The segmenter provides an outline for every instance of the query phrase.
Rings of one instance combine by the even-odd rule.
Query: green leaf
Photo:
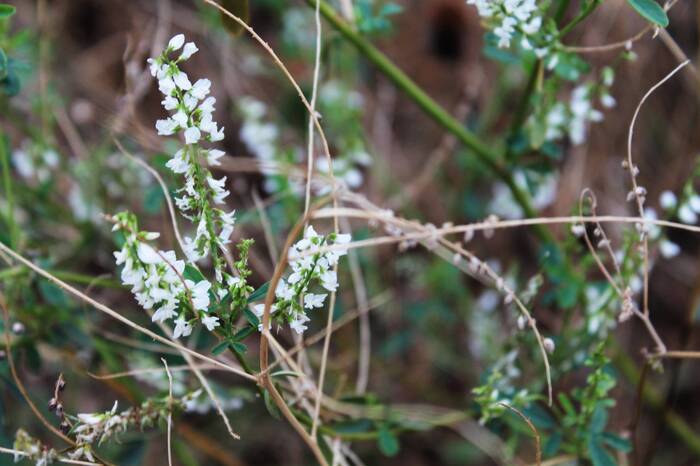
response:
[[[240,341],[244,339],[252,333],[257,329],[257,327],[249,326],[246,327],[238,331],[232,338],[236,341]]]
[[[628,0],[628,3],[644,18],[650,22],[665,28],[669,25],[669,20],[663,8],[653,0]]]
[[[590,428],[592,432],[598,433],[602,432],[607,424],[608,420],[608,415],[607,410],[600,406],[597,406],[594,411],[590,423]]]
[[[271,399],[268,389],[264,389],[263,394],[264,401],[266,408],[271,415],[278,420],[281,419],[281,414],[278,407],[274,403]]]
[[[594,466],[617,466],[617,463],[607,450],[601,445],[600,440],[600,436],[596,435],[592,435],[589,439],[588,443],[589,451],[590,458]]]
[[[218,355],[222,353],[227,349],[229,345],[229,341],[227,340],[223,340],[216,345],[212,348],[211,353],[215,355]]]
[[[632,446],[629,440],[621,437],[613,433],[608,432],[604,432],[601,436],[602,441],[604,442],[612,448],[620,451],[624,453],[628,453],[632,450]]]
[[[16,10],[14,6],[6,4],[0,4],[0,19],[10,18],[9,17],[15,14]]]
[[[4,79],[0,79],[0,92],[10,97],[17,95],[20,91],[21,85],[19,78],[10,66]]]
[[[270,283],[271,282],[267,282],[248,296],[248,303],[256,301],[264,297],[269,289]]]
[[[245,314],[246,319],[250,324],[252,326],[256,328],[258,328],[260,321],[256,315],[249,309],[246,308],[244,311],[244,316]]]
[[[187,264],[183,273],[184,278],[191,280],[196,283],[206,279],[201,272],[195,267],[191,265]]]
[[[242,20],[247,23],[249,22],[249,0],[223,0],[219,3],[228,11]],[[244,28],[236,21],[224,13],[220,13],[224,28],[233,36],[238,36],[243,32]]]
[[[332,424],[329,426],[334,432],[342,434],[348,434],[357,433],[368,432],[372,429],[373,425],[371,421],[367,419],[359,419],[355,420],[343,421],[336,423]]]
[[[145,211],[150,214],[155,214],[159,212],[163,204],[164,198],[162,190],[157,183],[146,190],[143,202],[144,208]]]
[[[546,457],[554,456],[559,450],[562,442],[562,436],[561,432],[554,432],[546,441],[543,446],[542,451],[543,455]]]
[[[232,342],[231,345],[232,349],[237,353],[241,355],[245,354],[247,350],[247,346],[245,344],[238,342]]]
[[[378,435],[378,446],[381,452],[386,456],[391,457],[396,455],[399,451],[400,447],[398,439],[387,427],[388,426],[384,425],[380,428]]]

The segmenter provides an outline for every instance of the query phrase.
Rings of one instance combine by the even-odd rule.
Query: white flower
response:
[[[230,192],[224,189],[224,188],[227,177],[224,177],[218,180],[210,176],[207,177],[207,182],[214,194],[213,198],[214,202],[218,204],[222,204],[225,197],[227,197]]]
[[[210,138],[209,136],[210,141],[215,142],[220,141],[224,139],[224,129],[222,126],[222,128],[212,131],[210,131]]]
[[[184,131],[185,143],[189,145],[195,144],[199,141],[201,137],[201,133],[198,127],[189,127]]]
[[[157,120],[156,124],[156,128],[159,135],[166,135],[164,136],[173,135],[178,126],[176,122],[170,118],[163,120]]]
[[[265,304],[261,303],[262,304],[257,304],[253,306],[253,312],[258,318],[262,318],[264,314],[265,306]],[[277,306],[273,304],[270,309],[270,314],[274,314],[277,310]]]
[[[323,306],[325,299],[327,295],[325,294],[315,294],[309,293],[304,296],[304,307],[308,309],[319,308]]]
[[[225,152],[217,149],[212,149],[207,152],[207,162],[209,165],[216,166],[220,166],[221,164],[218,160],[225,155]]]
[[[189,163],[187,155],[184,150],[180,149],[175,153],[171,159],[166,162],[166,167],[173,171],[175,173],[186,173],[189,167]]]
[[[304,314],[296,314],[289,324],[292,329],[298,334],[302,334],[307,328],[306,324],[310,319]]]
[[[605,94],[601,96],[601,103],[604,107],[608,108],[612,108],[616,105],[616,101],[614,97],[613,97],[609,94]]]
[[[171,117],[180,127],[187,127],[188,121],[188,117],[186,113],[184,111],[180,110]]]
[[[661,207],[666,210],[670,210],[676,207],[677,203],[677,198],[675,194],[671,191],[666,190],[661,193],[659,200]]]
[[[185,91],[192,89],[192,85],[186,73],[180,72],[173,76],[173,80],[176,86],[181,89]]]
[[[175,82],[172,77],[165,76],[159,80],[159,91],[163,94],[167,96],[171,95],[176,88]]]
[[[213,97],[208,97],[200,104],[199,109],[205,114],[211,114],[215,110],[214,105],[216,103],[216,99]]]
[[[681,249],[677,244],[670,241],[666,239],[662,239],[659,244],[659,249],[662,256],[667,259],[672,258],[676,256],[680,253]]]
[[[182,60],[187,60],[195,53],[199,50],[195,44],[194,42],[189,42],[184,45],[184,48],[179,58]],[[183,38],[184,40],[184,35]]]
[[[157,264],[162,262],[162,259],[157,252],[155,248],[145,243],[139,242],[137,249],[137,253],[139,258],[143,263],[148,264]]]
[[[179,49],[183,46],[185,39],[185,38],[184,34],[178,34],[171,38],[168,44],[167,48],[172,51],[175,51]]]
[[[186,283],[190,289],[192,296],[192,304],[196,310],[205,310],[209,307],[210,301],[209,294],[209,290],[211,287],[211,283],[206,280],[199,281],[196,285],[192,282],[186,279]]]
[[[338,286],[337,276],[335,272],[331,271],[325,271],[321,276],[321,285],[327,290],[332,292],[337,290]]]
[[[692,210],[696,213],[700,213],[700,195],[696,194],[694,194],[689,197],[688,202],[688,203]]]
[[[173,337],[177,339],[183,336],[189,336],[192,332],[192,327],[189,322],[187,322],[181,315],[175,322],[176,326],[173,332]]]
[[[207,315],[201,319],[202,322],[209,331],[213,331],[214,329],[220,325],[218,317],[209,315]]]
[[[169,302],[157,309],[156,311],[152,316],[152,322],[163,322],[175,316],[176,314],[175,307],[175,303]]]
[[[689,224],[695,224],[698,219],[696,212],[686,203],[686,204],[681,205],[678,211],[678,216],[680,220],[684,223]]]
[[[209,79],[198,79],[192,87],[190,91],[190,94],[197,99],[200,100],[204,99],[210,92],[211,82]]]
[[[166,110],[173,110],[177,108],[178,106],[178,100],[175,98],[169,95],[167,95],[161,103]]]

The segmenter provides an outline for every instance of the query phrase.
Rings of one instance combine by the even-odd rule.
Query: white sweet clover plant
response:
[[[546,142],[555,142],[568,138],[572,145],[582,144],[586,140],[588,124],[603,121],[603,113],[595,107],[599,100],[600,108],[612,108],[616,100],[609,94],[615,72],[609,67],[605,68],[600,79],[576,85],[571,92],[568,100],[561,100],[559,81],[579,82],[582,74],[588,70],[588,64],[573,52],[567,51],[561,42],[562,32],[553,19],[545,16],[549,3],[532,0],[467,0],[467,4],[474,5],[488,30],[487,43],[492,43],[496,48],[511,51],[519,61],[532,64],[536,60],[541,61],[546,70],[557,78],[550,83],[545,82],[541,94],[534,99],[534,110],[526,122],[531,147],[538,148]],[[625,52],[626,57],[632,58],[633,54]]]
[[[300,335],[307,329],[307,323],[310,319],[306,312],[323,306],[327,297],[327,293],[314,293],[310,292],[312,285],[316,283],[327,292],[335,292],[338,288],[337,273],[335,269],[340,257],[347,255],[347,250],[342,246],[350,242],[351,238],[349,234],[341,234],[331,233],[325,236],[317,233],[311,225],[305,229],[304,237],[290,248],[288,252],[289,263],[292,273],[279,281],[275,291],[276,300],[270,310],[272,319],[271,323],[287,324]],[[261,304],[256,304],[253,309],[258,318],[262,318],[265,306]],[[320,249],[329,246],[339,246],[323,253]],[[258,329],[262,331],[262,322]]]
[[[159,80],[159,87],[164,96],[163,106],[172,113],[169,118],[156,122],[159,135],[184,134],[185,145],[166,164],[173,172],[184,175],[184,185],[175,201],[181,213],[196,225],[195,238],[185,237],[183,246],[187,261],[178,259],[175,251],[162,251],[150,243],[159,237],[159,233],[139,231],[136,216],[126,211],[113,216],[114,229],[124,235],[123,248],[114,254],[118,265],[123,265],[121,276],[123,283],[130,286],[139,304],[147,310],[153,310],[152,321],[163,322],[174,318],[174,338],[190,335],[197,321],[211,331],[222,330],[225,345],[235,345],[240,338],[232,329],[234,318],[247,307],[249,294],[254,290],[246,283],[250,272],[247,262],[252,240],[243,240],[237,245],[239,260],[232,263],[234,275],[226,271],[224,258],[233,230],[234,214],[213,206],[223,204],[229,192],[224,189],[225,177],[217,180],[203,164],[217,165],[224,152],[199,146],[201,141],[218,142],[223,136],[223,131],[212,119],[215,99],[207,96],[211,86],[210,80],[200,79],[193,84],[178,65],[197,51],[195,43],[185,43],[184,35],[180,34],[172,38],[160,57],[149,59],[151,73]],[[276,290],[277,301],[273,308],[275,322],[288,324],[295,332],[302,333],[307,327],[306,310],[323,307],[326,295],[310,293],[310,288],[315,281],[327,291],[336,291],[338,285],[335,267],[340,257],[347,252],[342,248],[321,252],[320,247],[342,245],[350,242],[350,235],[332,233],[326,236],[318,235],[310,225],[302,239],[290,249],[289,258],[292,274],[280,282]],[[243,125],[244,140],[252,146],[255,141],[261,160],[271,157],[275,150],[275,127],[257,123],[255,127]],[[217,280],[210,282],[198,270],[194,263],[210,256]],[[264,113],[264,107],[252,100],[243,100],[250,119],[259,119]],[[262,304],[253,308],[258,317],[262,316]],[[181,49],[179,56],[170,58]],[[219,309],[218,314],[211,309]]]
[[[179,34],[172,38],[163,53],[159,57],[148,59],[151,74],[158,79],[159,89],[164,97],[161,105],[172,114],[168,118],[156,121],[157,134],[167,136],[182,133],[186,145],[176,152],[166,164],[174,173],[184,175],[184,185],[175,201],[180,212],[197,226],[194,238],[184,237],[184,248],[189,261],[197,262],[210,256],[216,275],[216,288],[224,283],[226,262],[224,254],[234,228],[234,212],[227,212],[217,206],[222,206],[229,193],[225,188],[226,177],[216,179],[204,165],[204,160],[210,165],[220,165],[219,159],[225,154],[222,150],[201,148],[201,143],[221,141],[224,136],[224,128],[219,128],[212,115],[215,109],[216,98],[209,96],[212,81],[200,78],[193,84],[179,65],[190,58],[198,49],[192,41],[185,44],[185,35]],[[181,49],[181,53],[176,58],[171,57]]]

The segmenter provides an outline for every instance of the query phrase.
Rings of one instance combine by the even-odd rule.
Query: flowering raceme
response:
[[[514,36],[518,32],[523,35],[525,48],[532,48],[529,44],[527,37],[536,34],[542,26],[542,18],[537,13],[537,6],[534,0],[467,0],[467,4],[472,4],[477,8],[479,15],[492,25],[494,33],[498,39],[498,47],[503,48],[509,47]]]
[[[347,254],[347,250],[342,248],[321,252],[322,247],[337,245],[344,245],[350,242],[351,238],[350,234],[341,234],[331,233],[327,236],[319,235],[312,226],[307,226],[303,238],[291,247],[288,253],[289,262],[292,272],[286,279],[280,279],[275,291],[276,301],[271,308],[272,318],[279,323],[287,323],[297,334],[302,334],[307,328],[307,322],[311,319],[306,315],[307,310],[319,309],[324,305],[327,294],[319,294],[309,293],[310,286],[315,279],[327,292],[335,292],[338,287],[337,274],[334,268],[338,263],[339,258]],[[256,304],[253,309],[257,317],[262,317],[264,310],[264,304]],[[262,323],[258,328],[262,331]]]
[[[181,213],[196,225],[195,238],[184,237],[185,254],[193,263],[211,255],[218,285],[223,283],[225,262],[221,252],[230,241],[234,223],[234,212],[227,212],[214,205],[223,205],[229,191],[225,189],[226,177],[216,179],[204,165],[203,161],[212,166],[221,165],[219,160],[225,153],[217,149],[207,149],[200,147],[200,143],[221,141],[224,136],[224,128],[219,128],[213,117],[216,99],[209,95],[211,88],[211,80],[199,79],[193,83],[179,65],[199,50],[193,42],[185,43],[184,34],[178,34],[171,39],[167,47],[159,57],[148,59],[151,74],[159,80],[159,89],[164,97],[161,105],[170,112],[170,117],[156,122],[157,134],[167,136],[181,133],[186,145],[176,152],[166,165],[173,172],[184,176],[184,187],[179,190],[180,196],[174,200]],[[170,57],[181,48],[181,53],[175,58]]]
[[[156,309],[151,318],[155,322],[163,322],[177,316],[173,337],[188,336],[192,331],[191,321],[200,320],[212,332],[218,325],[218,318],[207,313],[210,302],[209,291],[212,284],[204,279],[196,283],[183,277],[185,262],[177,259],[175,251],[159,251],[147,242],[159,238],[159,233],[139,231],[135,216],[127,212],[123,212],[114,216],[115,223],[113,230],[123,232],[125,240],[122,249],[114,253],[117,265],[123,265],[121,277],[123,283],[130,286],[139,304],[146,310]]]

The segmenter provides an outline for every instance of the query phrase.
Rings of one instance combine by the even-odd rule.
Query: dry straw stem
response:
[[[518,415],[528,426],[532,432],[535,438],[536,456],[536,465],[541,466],[541,441],[540,436],[538,431],[534,425],[528,417],[519,410],[512,406],[506,403],[500,402],[498,404],[512,411]]]
[[[639,192],[639,187],[636,180],[637,172],[632,156],[632,143],[634,132],[634,126],[642,106],[652,93],[681,69],[687,65],[690,61],[686,60],[675,68],[660,81],[650,88],[642,98],[636,108],[632,119],[629,126],[627,145],[627,168],[629,172],[634,194],[638,209],[639,216],[644,217],[643,197]],[[643,235],[644,271],[644,285],[643,312],[647,317],[649,313],[648,302],[649,274],[648,255],[648,236],[645,232]]]
[[[598,254],[594,246],[591,241],[587,231],[584,231],[584,239],[588,249],[601,272],[612,287],[615,292],[622,301],[626,299],[623,291],[612,276]],[[666,353],[666,346],[658,334],[651,321],[648,314],[639,311],[634,304],[632,308],[634,314],[642,321],[651,337],[654,341],[657,347],[657,351],[661,353]],[[622,275],[614,252],[602,226],[599,222],[595,222],[596,230],[599,234],[604,245],[615,267],[616,274],[620,281],[620,285],[624,286]],[[590,201],[590,207],[594,215],[597,204],[595,196],[589,189],[585,189],[581,194],[579,204],[579,212],[583,214],[583,202],[587,197]]]
[[[109,380],[127,377],[132,377],[141,375],[161,373],[164,372],[164,368],[157,367],[155,368],[150,368],[138,369],[108,374],[94,374],[87,371],[87,375],[92,378],[98,380]],[[184,372],[194,370],[191,366],[186,365],[170,366],[169,369],[170,372]],[[195,366],[200,370],[221,370],[218,366],[208,365],[203,365]]]
[[[165,359],[161,358],[165,370],[168,378],[169,386],[168,407],[167,430],[167,443],[168,465],[172,466],[172,452],[171,445],[172,423],[172,406],[173,396],[172,398],[173,381],[172,376]]]
[[[113,138],[114,143],[123,155],[132,160],[148,171],[157,181],[159,184],[165,197],[168,210],[172,224],[174,233],[181,251],[184,251],[184,244],[179,230],[174,206],[166,184],[158,172],[147,164],[146,162],[128,152],[122,145],[117,138]]]
[[[656,31],[660,30],[659,27],[649,23],[637,33],[627,39],[600,46],[563,46],[564,51],[582,54],[591,53],[598,53],[614,51],[625,48],[630,49],[634,43],[640,40],[650,31]],[[676,4],[678,0],[673,0],[665,2],[664,9],[667,12]]]
[[[308,434],[303,426],[294,415],[275,386],[268,371],[269,363],[269,343],[274,340],[270,332],[270,313],[275,294],[275,290],[287,265],[287,252],[316,208],[312,207],[307,214],[300,218],[289,234],[284,245],[269,286],[264,303],[264,312],[262,318],[262,334],[260,348],[260,384],[264,386],[281,412],[311,449],[318,462],[322,465],[327,466],[327,462],[319,447],[316,438]]]

